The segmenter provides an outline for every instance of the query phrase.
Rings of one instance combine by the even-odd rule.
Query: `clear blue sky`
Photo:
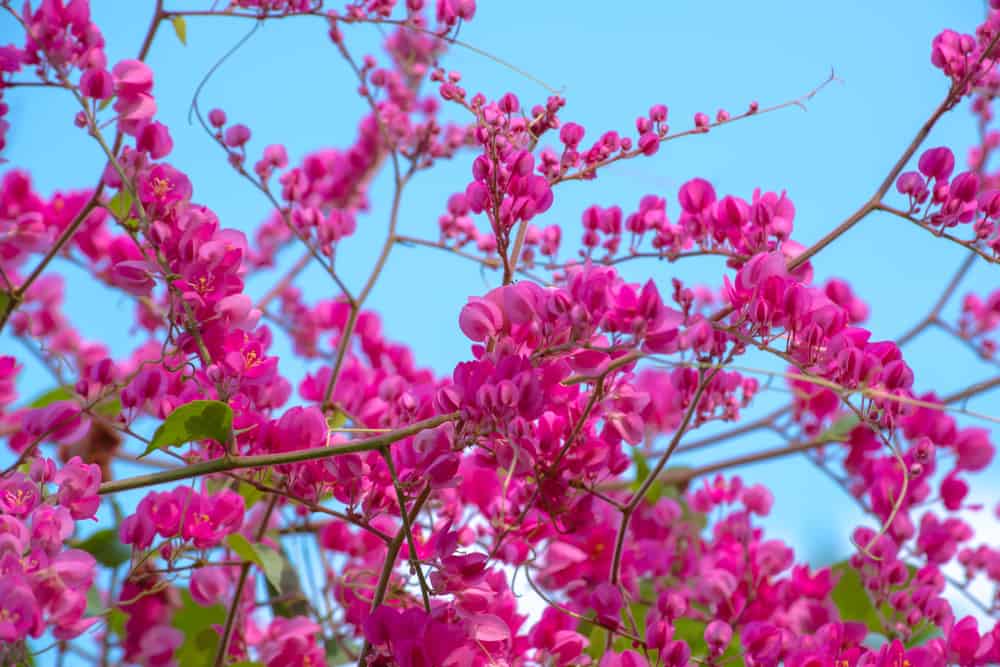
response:
[[[711,180],[719,192],[749,197],[755,187],[787,192],[797,208],[794,237],[806,245],[823,235],[868,197],[946,91],[946,79],[929,62],[931,38],[944,27],[971,32],[985,11],[981,0],[846,0],[838,3],[645,0],[624,3],[481,1],[475,21],[463,26],[460,38],[513,63],[563,91],[568,103],[562,117],[586,125],[589,136],[611,129],[631,133],[635,117],[659,101],[668,105],[673,129],[688,127],[695,112],[740,111],[753,99],[765,106],[800,96],[825,79],[832,67],[841,80],[811,101],[808,112],[791,109],[669,144],[653,158],[619,164],[592,183],[560,186],[553,208],[536,223],[564,225],[564,249],[578,246],[580,213],[589,204],[618,204],[628,212],[645,193],[668,197],[668,212],[677,214],[676,189],[696,175]],[[316,20],[290,20],[265,24],[207,85],[201,100],[205,108],[219,106],[253,129],[252,155],[270,143],[285,142],[293,162],[314,149],[349,145],[365,106],[352,91],[357,84]],[[186,122],[193,91],[208,67],[249,29],[248,21],[190,18],[186,48],[164,27],[150,54],[160,118],[170,126],[176,148],[170,160],[192,177],[196,199],[216,210],[225,225],[248,231],[268,213],[268,203],[236,176],[200,129]],[[875,216],[857,226],[814,262],[818,277],[845,276],[873,310],[869,324],[877,338],[894,338],[924,314],[963,257],[962,251],[896,219]],[[369,304],[381,313],[388,336],[411,343],[419,361],[444,374],[469,353],[456,324],[459,309],[469,295],[482,293],[497,283],[497,274],[482,277],[476,265],[429,249],[396,248]],[[91,186],[101,162],[98,148],[72,125],[73,107],[62,92],[9,92],[11,130],[6,156],[12,166],[30,169],[40,191]],[[859,520],[855,506],[804,460],[789,460],[744,469],[746,479],[768,483],[778,496],[768,528],[819,565],[849,554],[848,531]],[[906,350],[920,387],[945,393],[989,376],[990,369],[942,333],[928,332]],[[417,177],[404,197],[401,232],[433,239],[447,196],[469,182],[469,157]],[[129,301],[77,280],[70,283],[67,310],[86,337],[103,340],[119,353],[128,346]],[[540,86],[480,55],[456,47],[444,64],[463,73],[465,88],[494,96],[514,90],[525,105],[545,99]],[[359,233],[340,251],[343,271],[352,286],[363,282],[384,234],[391,184],[383,177],[372,187],[372,214],[359,219]],[[92,10],[108,41],[109,61],[135,55],[153,3],[95,0]],[[720,265],[711,259],[671,265],[632,263],[624,273],[637,280],[651,275],[663,286],[676,274],[690,282],[721,283]],[[960,110],[942,120],[927,145],[953,145],[961,160],[976,136],[968,112]],[[985,293],[998,287],[996,268],[979,262],[960,288]],[[345,29],[354,53],[375,52],[381,34],[371,26]],[[28,360],[18,389],[28,398],[50,387],[46,375]],[[712,462],[742,449],[779,445],[757,438],[706,453],[686,463]],[[330,297],[332,288],[317,269],[300,282],[309,300]],[[969,408],[997,414],[997,393],[970,401]],[[20,40],[11,21],[0,17],[0,44]],[[26,357],[7,335],[0,338],[0,350]],[[786,397],[770,391],[757,402],[764,410]],[[271,275],[252,281],[251,292],[262,295]],[[283,358],[283,368],[297,378],[303,369]],[[996,490],[1000,465],[986,472]],[[63,262],[56,265],[70,277],[81,275]],[[286,266],[299,255],[294,251],[281,257]],[[167,9],[195,6],[167,1]],[[978,493],[990,490],[981,476]],[[996,495],[977,498],[995,504]]]

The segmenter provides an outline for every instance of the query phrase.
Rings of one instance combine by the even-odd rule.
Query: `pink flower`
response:
[[[155,281],[149,269],[147,262],[143,260],[128,260],[114,263],[111,268],[111,279],[115,284],[131,294],[138,296],[148,296],[155,285]]]
[[[251,132],[247,126],[240,124],[236,124],[226,129],[224,137],[224,141],[227,146],[234,148],[242,147],[250,140]]]
[[[85,97],[101,100],[107,99],[111,97],[114,91],[114,80],[111,74],[102,68],[90,68],[85,71],[81,78],[79,86],[81,94]]]
[[[142,634],[137,660],[147,667],[165,667],[175,664],[173,659],[175,651],[180,647],[184,640],[184,635],[181,631],[166,625],[156,625]]]
[[[40,496],[37,485],[21,472],[15,472],[0,481],[0,508],[14,516],[23,518],[29,515],[40,502]]]
[[[481,342],[486,340],[497,333],[503,326],[503,314],[499,307],[491,301],[471,296],[467,305],[463,307],[459,319],[459,325],[463,333],[471,340]]]
[[[183,519],[182,532],[183,537],[192,541],[197,548],[205,548],[216,545],[227,535],[237,531],[242,526],[245,509],[244,499],[238,494],[227,489],[213,496],[203,496],[199,494],[192,494],[188,501]]]
[[[149,67],[140,61],[134,60],[123,60],[115,65],[112,71],[117,99],[113,108],[119,115],[119,124],[124,133],[135,134],[143,124],[155,115],[157,108],[152,96],[153,76]]]
[[[955,163],[954,155],[950,149],[946,147],[937,147],[926,150],[921,156],[919,160],[919,168],[926,178],[947,181],[953,170]]]
[[[215,108],[209,111],[208,117],[210,124],[217,128],[220,128],[226,124],[226,115],[224,111],[217,108]]]
[[[75,456],[61,469],[56,474],[54,480],[59,486],[57,497],[60,504],[68,509],[74,519],[93,518],[100,503],[98,491],[102,479],[100,467],[95,464],[85,464],[79,456]]]
[[[44,629],[41,611],[30,588],[19,578],[5,576],[0,579],[0,641],[11,643],[22,640],[29,636],[34,637],[39,637]]]
[[[994,447],[990,440],[990,434],[988,430],[979,428],[966,428],[958,432],[954,445],[958,458],[957,464],[959,468],[970,471],[978,471],[987,467],[994,457]]]
[[[167,127],[157,121],[153,121],[140,125],[136,137],[136,146],[137,150],[148,153],[153,160],[161,159],[170,153],[173,147],[173,143]]]
[[[189,200],[192,194],[191,183],[185,175],[167,164],[157,164],[143,177],[139,179],[138,195],[150,215],[157,217],[162,216],[182,202]]]
[[[230,580],[223,568],[207,566],[195,570],[191,577],[189,587],[191,595],[195,602],[202,606],[211,606],[222,600],[230,585]]]

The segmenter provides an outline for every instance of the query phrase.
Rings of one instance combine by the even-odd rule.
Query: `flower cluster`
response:
[[[462,74],[440,66],[459,29],[477,13],[475,0],[365,0],[334,10],[318,0],[233,0],[224,9],[156,10],[139,56],[109,63],[87,0],[45,0],[18,10],[1,0],[0,7],[25,29],[16,45],[0,47],[0,86],[53,87],[75,106],[73,124],[100,147],[105,162],[87,189],[40,194],[22,169],[0,176],[0,330],[26,344],[59,385],[35,400],[21,401],[17,382],[34,360],[0,354],[0,433],[14,461],[0,475],[0,662],[22,661],[45,635],[109,665],[256,664],[286,667],[352,662],[369,667],[524,665],[819,667],[982,667],[1000,662],[996,599],[982,603],[980,617],[966,616],[951,602],[953,587],[972,597],[970,582],[1000,585],[1000,545],[974,528],[973,478],[994,460],[992,436],[960,402],[997,386],[995,377],[946,396],[929,389],[903,352],[908,339],[936,325],[993,359],[1000,292],[966,296],[954,328],[940,316],[968,263],[924,322],[897,340],[880,340],[865,325],[870,309],[846,280],[814,278],[817,254],[869,212],[891,212],[992,263],[1000,256],[1000,176],[989,169],[1000,140],[990,107],[997,88],[998,2],[972,36],[945,30],[932,41],[931,62],[953,82],[930,125],[968,96],[982,132],[962,174],[949,147],[922,149],[923,129],[873,200],[811,248],[792,239],[796,209],[785,191],[723,196],[707,179],[691,178],[671,197],[648,194],[631,211],[616,204],[588,206],[575,233],[551,219],[556,191],[568,181],[590,181],[619,161],[654,157],[663,143],[791,104],[695,114],[691,128],[671,134],[666,105],[654,104],[627,130],[589,135],[582,124],[565,120],[566,99],[556,94],[537,104],[465,90]],[[147,55],[164,20],[184,39],[186,22],[236,16],[262,22],[292,15],[324,25],[329,43],[358,79],[354,93],[366,109],[349,144],[292,155],[284,143],[266,143],[229,107],[198,115],[209,141],[270,210],[244,234],[198,202],[192,177],[168,161],[175,146]],[[480,291],[448,319],[470,342],[446,374],[422,367],[414,350],[386,333],[369,297],[397,244],[437,248],[503,271],[501,283]],[[853,556],[818,569],[763,527],[781,497],[733,467],[803,453],[859,504],[872,523],[852,530]],[[83,338],[64,311],[65,283],[57,268],[70,262],[133,307],[135,348],[116,351]],[[431,239],[399,233],[404,187],[441,161],[467,159],[472,178],[447,200]],[[389,208],[388,233],[370,273],[356,284],[339,263],[370,209]],[[722,267],[716,284],[702,287],[673,276],[632,281],[618,264],[646,258],[677,262],[695,255]],[[376,24],[385,34],[380,55],[354,56],[347,24]],[[747,422],[776,376],[790,394],[775,413]],[[303,254],[259,299],[250,295],[294,246]],[[334,288],[315,292],[295,281],[315,260]],[[708,447],[746,435],[753,449],[701,460]],[[368,190],[381,172],[391,172],[392,197],[385,203]],[[546,608],[533,618],[523,598],[529,587]],[[760,432],[784,441],[774,450],[755,447]],[[907,205],[895,209],[884,200],[892,183]],[[101,507],[101,531],[82,535]],[[7,126],[0,100],[0,150]]]
[[[94,519],[99,503],[97,493],[100,476],[99,468],[74,458],[57,471],[54,461],[37,457],[25,472],[18,470],[7,475],[0,483],[0,572],[2,576],[0,606],[0,641],[11,644],[29,637],[39,637],[48,629],[58,640],[76,638],[98,620],[85,614],[88,592],[96,576],[96,561],[90,553],[68,545],[77,521]]]

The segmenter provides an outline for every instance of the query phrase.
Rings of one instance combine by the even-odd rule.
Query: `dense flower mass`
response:
[[[461,74],[438,65],[462,24],[476,17],[475,0],[366,0],[335,9],[321,0],[237,0],[182,12],[158,2],[139,56],[110,63],[87,0],[0,1],[5,18],[20,29],[14,43],[0,47],[0,152],[9,129],[5,92],[45,86],[75,103],[73,124],[102,150],[103,168],[73,188],[45,196],[16,164],[0,175],[0,333],[26,346],[36,359],[0,353],[0,433],[8,453],[0,471],[0,664],[24,664],[49,644],[98,664],[422,667],[532,666],[971,667],[1000,664],[1000,543],[970,522],[970,488],[996,454],[991,433],[963,403],[1000,385],[997,376],[948,395],[934,390],[908,364],[904,345],[930,327],[940,327],[996,366],[1000,292],[987,284],[963,296],[955,322],[941,313],[974,261],[1000,263],[1000,175],[988,167],[1000,140],[991,109],[999,82],[1000,2],[970,35],[946,29],[933,39],[929,60],[948,77],[946,96],[872,199],[812,247],[794,240],[796,208],[786,191],[726,194],[704,178],[690,178],[668,197],[649,193],[632,206],[592,204],[573,225],[560,225],[549,212],[565,182],[594,180],[619,161],[653,157],[664,143],[796,103],[697,114],[672,133],[666,104],[653,104],[628,130],[593,133],[565,116],[566,99],[555,94],[534,103],[467,90]],[[219,159],[271,206],[266,218],[247,235],[200,202],[204,194],[171,157],[175,145],[147,56],[165,22],[185,42],[187,21],[238,17],[263,22],[294,16],[323,24],[330,44],[358,77],[356,92],[366,109],[347,147],[314,149],[296,160],[280,142],[261,146],[236,109],[193,109]],[[879,340],[865,327],[870,308],[846,280],[813,278],[820,251],[876,210],[902,218],[969,253],[930,315],[897,340]],[[494,270],[495,283],[435,326],[456,326],[470,344],[448,374],[423,368],[407,344],[390,339],[368,300],[395,245],[426,245]],[[818,568],[763,528],[780,496],[731,467],[803,453],[859,505],[869,520],[852,531],[853,556]],[[66,277],[56,268],[69,263],[133,307],[132,350],[114,349],[82,337],[65,311]],[[449,159],[467,164],[469,176],[442,205],[437,228],[414,238],[397,232],[402,193],[413,176]],[[389,230],[370,272],[354,289],[338,263],[376,202],[368,187],[382,170],[392,175]],[[647,258],[675,263],[695,255],[717,258],[721,273],[713,287],[651,277],[634,283],[618,265]],[[951,147],[923,147],[929,127],[967,100],[982,130],[963,171]],[[784,445],[694,467],[676,466],[672,457],[760,430],[785,439]],[[18,381],[36,360],[49,369],[58,386],[33,401],[18,395]],[[344,27],[375,24],[385,35],[381,54],[356,57]],[[777,379],[789,393],[784,405],[758,419],[758,397]],[[295,282],[315,262],[327,280],[318,298]],[[248,282],[281,268],[263,297],[251,298]],[[956,592],[975,600],[980,616],[963,615],[952,605]],[[305,372],[296,377],[278,351],[286,348]],[[989,600],[975,599],[973,581],[995,591]],[[281,255],[292,246],[302,254],[289,268]]]

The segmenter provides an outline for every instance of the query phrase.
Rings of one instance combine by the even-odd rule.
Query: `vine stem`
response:
[[[377,609],[384,601],[395,562],[405,537],[405,531],[401,527],[388,547],[386,557],[372,600],[371,611]],[[406,505],[401,506],[400,511],[404,521],[412,522],[418,515],[430,494],[431,488],[428,483],[415,501],[412,509],[407,520]],[[366,659],[371,649],[371,644],[366,640],[358,661],[358,667],[365,667]]]
[[[922,144],[939,119],[954,106],[961,97],[962,91],[972,74],[1000,40],[999,32],[990,42],[979,59],[960,82],[952,84],[945,98],[923,124],[870,199],[865,202],[849,217],[814,244],[790,261],[787,268],[792,271],[799,267],[849,230],[862,219],[880,206],[883,198],[903,169]]]
[[[930,326],[935,323],[942,310],[956,290],[961,281],[971,268],[977,255],[969,254],[965,258],[960,266],[940,296],[926,316],[897,339],[897,345],[903,346]]]
[[[651,487],[677,448],[691,421],[697,409],[704,391],[715,376],[722,370],[720,366],[702,379],[681,422],[678,426],[667,449],[622,510],[622,515],[617,534],[614,551],[612,556],[611,575],[611,584],[617,586],[620,582],[620,571],[625,537],[632,515]]]
[[[425,609],[429,614],[431,610],[429,588],[420,563],[412,533],[411,522],[407,515],[405,500],[391,453],[387,447],[383,447],[380,452],[389,470],[400,508],[401,524],[400,530],[404,535],[408,548],[408,558],[411,568],[417,576]]]
[[[874,208],[874,210],[885,212],[910,222],[919,228],[937,237],[945,239],[952,242],[981,257],[986,261],[992,264],[1000,263],[1000,259],[984,250],[978,246],[972,241],[964,240],[941,229],[936,229],[929,224],[914,217],[905,211],[896,208],[879,202]]]
[[[225,625],[220,640],[214,664],[217,667],[223,667],[235,624],[235,620],[238,613],[239,602],[249,576],[252,565],[252,561],[246,561],[241,564],[241,569],[230,608],[227,614]],[[266,532],[269,521],[278,500],[278,496],[272,496],[264,514],[256,535],[256,541],[260,542]]]
[[[277,454],[238,456],[226,456],[170,470],[106,482],[100,485],[99,494],[106,495],[128,490],[148,487],[212,474],[244,469],[265,467],[302,462],[356,453],[380,450],[398,441],[423,431],[457,419],[460,414],[456,412],[430,418],[390,432],[344,445],[291,451]]]
[[[22,284],[8,295],[8,302],[3,312],[0,316],[0,331],[1,333],[10,317],[23,300],[26,293],[33,283],[37,280],[48,265],[72,238],[89,215],[98,205],[103,188],[103,182],[97,186],[91,197],[77,215],[64,230],[46,254]]]

